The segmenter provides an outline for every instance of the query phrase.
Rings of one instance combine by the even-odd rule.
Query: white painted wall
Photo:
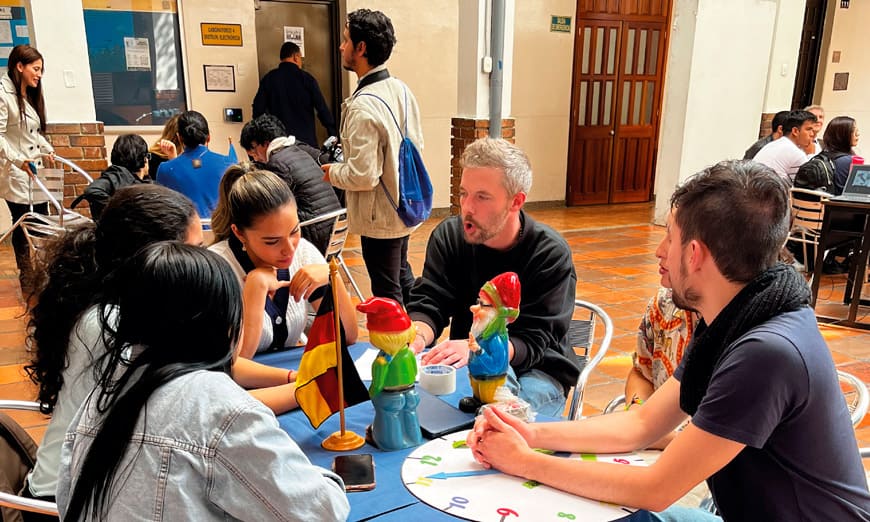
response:
[[[571,87],[573,62],[576,1],[570,0],[551,0],[544,2],[521,1],[516,2],[513,83],[513,115],[516,119],[516,142],[529,156],[534,174],[534,181],[529,201],[565,201],[571,102]],[[572,17],[572,33],[558,33],[549,31],[552,15]]]
[[[827,121],[836,116],[846,115],[855,118],[860,129],[864,129],[863,144],[859,142],[858,152],[866,157],[870,152],[870,98],[870,55],[867,51],[866,36],[870,19],[870,5],[866,2],[852,1],[848,9],[840,8],[837,1],[829,8],[828,15],[834,19],[827,24],[831,29],[826,37],[826,50],[821,59],[817,84],[821,84],[821,95],[816,101],[825,108]],[[846,91],[833,91],[833,76],[839,72],[850,72],[848,87]],[[833,51],[841,51],[840,63],[832,63]]]
[[[45,58],[45,73],[42,81],[46,107],[46,119],[51,123],[75,122],[73,123],[95,122],[95,114],[81,0],[31,0],[28,11],[31,30],[31,45],[35,46]],[[71,87],[66,85],[64,79],[65,70],[72,81]]]
[[[778,0],[770,57],[766,89],[762,113],[772,113],[790,109],[796,76],[799,51],[805,6],[805,0]],[[753,136],[757,136],[757,130]]]
[[[656,181],[656,222],[663,223],[669,209],[669,199],[676,185],[698,171],[721,160],[740,157],[756,135],[767,82],[777,3],[763,0],[675,0],[676,15],[674,22],[665,89],[666,102],[662,119],[663,131],[658,154]],[[783,9],[792,9],[786,5],[790,0],[783,0]],[[695,12],[694,24],[688,18]]]

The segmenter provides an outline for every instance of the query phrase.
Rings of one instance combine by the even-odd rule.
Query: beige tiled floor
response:
[[[537,219],[554,227],[562,233],[571,247],[578,276],[577,297],[601,305],[614,321],[615,331],[610,352],[593,374],[586,390],[584,413],[588,415],[600,412],[610,399],[622,392],[624,378],[630,366],[630,355],[634,348],[636,327],[648,299],[658,287],[659,279],[654,251],[663,234],[663,228],[650,224],[653,212],[651,203],[611,206],[530,209],[530,213]],[[0,397],[32,399],[33,390],[24,377],[21,368],[26,357],[23,310],[12,253],[7,244],[0,247]],[[866,383],[870,381],[870,332],[824,325],[821,329],[828,343],[837,366],[858,376]],[[819,309],[830,315],[846,316],[841,297],[846,276],[824,276],[819,294]],[[428,235],[444,214],[425,223],[412,235],[408,257],[417,275],[421,272]],[[343,256],[364,293],[368,293],[368,281],[356,238],[350,238]],[[46,421],[37,414],[20,415],[23,424],[40,440]],[[870,421],[865,420],[856,431],[861,446],[870,446]],[[862,307],[858,316],[869,321],[870,308]]]

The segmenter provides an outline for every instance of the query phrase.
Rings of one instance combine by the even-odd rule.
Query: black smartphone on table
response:
[[[373,458],[371,454],[355,454],[353,455],[341,455],[334,458],[332,467],[334,472],[341,477],[344,482],[346,491],[369,491],[376,487]]]

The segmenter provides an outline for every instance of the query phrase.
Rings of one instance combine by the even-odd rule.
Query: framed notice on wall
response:
[[[203,65],[205,88],[206,91],[226,92],[235,92],[234,66],[230,65]]]

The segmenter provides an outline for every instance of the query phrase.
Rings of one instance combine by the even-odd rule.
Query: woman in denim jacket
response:
[[[62,520],[345,520],[350,510],[339,476],[311,464],[293,440],[281,429],[272,413],[231,380],[230,373],[240,332],[241,290],[235,274],[218,255],[201,248],[174,242],[154,243],[137,253],[118,273],[100,307],[107,354],[99,361],[101,372],[97,385],[72,422],[63,445],[57,500]],[[149,312],[159,306],[165,311],[162,321],[153,321]]]

